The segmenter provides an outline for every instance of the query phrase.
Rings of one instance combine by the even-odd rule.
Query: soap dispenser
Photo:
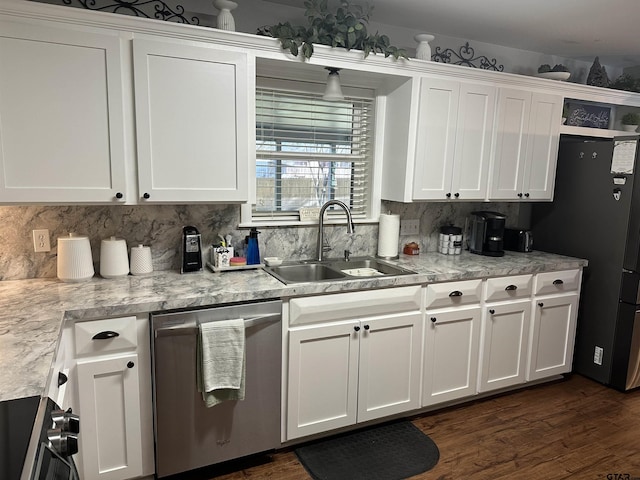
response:
[[[255,265],[260,263],[260,256],[258,242],[258,233],[261,233],[254,227],[250,229],[250,234],[246,238],[247,248],[246,253],[246,257],[247,265]]]

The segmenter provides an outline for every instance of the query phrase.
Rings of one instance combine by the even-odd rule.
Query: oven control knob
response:
[[[70,409],[66,411],[60,410],[54,410],[51,412],[51,416],[56,428],[60,429],[64,432],[69,433],[79,433],[80,429],[80,421],[79,416],[72,413]]]
[[[64,432],[58,428],[47,430],[47,436],[51,444],[51,448],[62,457],[67,457],[78,453],[78,438],[76,434]]]

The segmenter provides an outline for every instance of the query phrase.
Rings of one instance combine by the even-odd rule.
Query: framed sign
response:
[[[611,115],[611,108],[609,107],[576,103],[568,103],[568,112],[566,124],[573,126],[597,128],[604,129],[608,129]]]

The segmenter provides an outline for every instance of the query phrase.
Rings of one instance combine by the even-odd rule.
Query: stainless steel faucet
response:
[[[327,208],[332,205],[340,206],[345,212],[347,217],[347,232],[351,235],[354,231],[354,226],[350,210],[346,204],[338,200],[329,200],[321,207],[319,215],[319,223],[317,243],[317,261],[323,261],[324,245],[324,214]]]

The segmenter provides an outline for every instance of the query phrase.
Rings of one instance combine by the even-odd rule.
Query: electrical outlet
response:
[[[400,225],[400,235],[404,236],[415,235],[419,234],[419,219],[407,219],[405,220],[401,220]]]
[[[48,252],[51,250],[49,233],[48,229],[40,229],[32,231],[33,236],[34,252]]]
[[[598,365],[602,365],[603,355],[603,348],[598,346],[595,346],[594,355],[594,363]]]

